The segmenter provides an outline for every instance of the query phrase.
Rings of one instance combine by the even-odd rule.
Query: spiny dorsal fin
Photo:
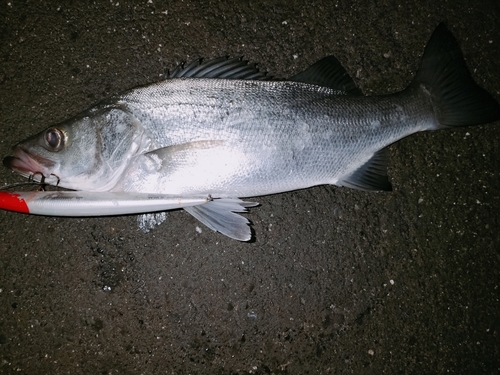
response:
[[[339,61],[333,56],[327,56],[314,64],[302,72],[288,79],[292,81],[307,83],[331,88],[340,91],[338,95],[362,95],[361,90],[356,85],[352,78],[348,74]]]
[[[257,69],[255,64],[249,64],[249,62],[239,57],[230,59],[226,57],[222,57],[216,59],[205,61],[201,59],[197,60],[185,67],[183,63],[180,65],[169,74],[168,78],[208,78],[231,79],[256,80],[268,80],[272,78],[266,74],[261,72]]]
[[[388,179],[387,172],[387,168],[389,160],[389,152],[387,147],[375,153],[369,160],[350,175],[344,178],[344,180],[338,182],[338,186],[344,186],[360,190],[373,191],[389,191],[393,189]]]

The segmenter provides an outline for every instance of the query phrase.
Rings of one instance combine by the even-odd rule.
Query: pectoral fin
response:
[[[215,199],[203,205],[188,207],[184,207],[185,210],[212,230],[217,231],[231,238],[241,241],[249,241],[252,236],[248,220],[242,216],[236,213],[247,212],[247,208],[259,205],[255,202],[246,202],[239,199]]]
[[[238,163],[241,159],[236,159],[237,151],[224,146],[224,141],[218,140],[200,140],[161,148],[135,157],[126,173],[114,188],[114,191],[128,191],[153,192],[161,194],[170,194],[184,197],[196,195],[207,195],[214,192],[226,178],[239,167]]]
[[[200,160],[217,152],[224,146],[224,142],[220,140],[202,140],[173,145],[151,151],[142,156],[156,162],[158,171],[162,168],[179,168],[192,165]]]

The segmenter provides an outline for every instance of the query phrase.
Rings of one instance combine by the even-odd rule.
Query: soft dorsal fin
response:
[[[257,69],[255,64],[249,64],[249,62],[239,57],[230,59],[226,57],[222,57],[216,59],[205,61],[201,59],[195,61],[184,68],[184,63],[180,65],[169,74],[168,78],[208,78],[231,79],[256,80],[268,80],[272,78],[266,74],[261,72]]]
[[[371,191],[389,191],[393,189],[388,179],[387,172],[387,168],[389,160],[389,152],[387,147],[375,153],[370,159],[351,174],[347,176],[341,181],[338,182],[337,185],[344,186],[360,190]]]
[[[357,87],[355,83],[338,60],[333,56],[327,56],[314,64],[302,72],[288,79],[292,81],[307,83],[331,88],[338,91],[340,95],[362,95],[361,90]]]

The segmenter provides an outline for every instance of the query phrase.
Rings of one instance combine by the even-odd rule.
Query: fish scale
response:
[[[235,80],[201,79],[179,79],[161,82],[154,85],[133,90],[117,99],[148,130],[156,147],[163,148],[174,145],[210,140],[222,141],[221,146],[201,152],[190,160],[190,166],[184,163],[161,170],[162,176],[156,183],[146,186],[154,191],[168,194],[199,193],[208,192],[214,197],[247,197],[305,188],[320,184],[334,184],[369,160],[375,152],[412,133],[434,127],[436,122],[428,93],[409,88],[403,93],[382,97],[354,97],[335,95],[334,90],[305,83],[289,82],[251,82]],[[201,175],[206,166],[201,159],[210,157],[213,169],[227,171],[226,158],[216,156],[220,150],[222,154],[239,156],[239,166],[225,179],[185,179],[183,186],[173,183],[179,179],[178,167],[183,169],[182,175]],[[144,192],[143,176],[133,169],[118,183],[117,190]],[[196,94],[192,94],[195,87],[199,89]],[[134,163],[141,163],[140,157]]]

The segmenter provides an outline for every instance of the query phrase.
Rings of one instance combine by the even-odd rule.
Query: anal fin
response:
[[[259,205],[255,202],[246,202],[239,199],[215,199],[203,205],[188,207],[183,208],[193,216],[212,230],[217,231],[231,238],[241,241],[249,241],[252,236],[251,229],[249,226],[249,221],[244,217],[236,213],[247,212],[247,208]]]
[[[387,170],[389,159],[389,151],[387,147],[375,153],[368,161],[342,180],[337,183],[340,186],[344,186],[359,190],[374,191],[389,191],[393,189],[388,179]]]

